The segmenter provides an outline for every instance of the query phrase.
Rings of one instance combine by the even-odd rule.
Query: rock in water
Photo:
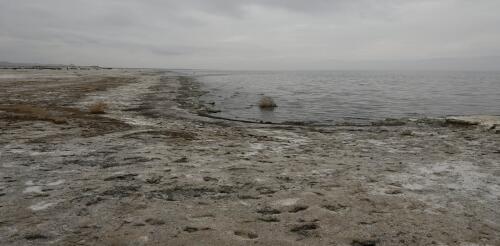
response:
[[[269,97],[265,96],[261,98],[259,102],[259,107],[262,109],[271,109],[277,107],[277,106],[273,99]]]

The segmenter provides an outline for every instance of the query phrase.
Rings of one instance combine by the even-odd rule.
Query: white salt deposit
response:
[[[31,210],[36,211],[44,210],[56,204],[56,203],[41,201],[43,202],[39,202],[29,207]]]

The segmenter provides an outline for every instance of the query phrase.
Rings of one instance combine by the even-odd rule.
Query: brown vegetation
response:
[[[0,110],[3,110],[9,113],[7,117],[11,119],[24,120],[35,120],[48,121],[57,124],[64,124],[68,122],[65,119],[55,113],[51,112],[47,109],[30,105],[23,104],[19,105],[0,106]]]
[[[262,109],[271,109],[277,107],[277,106],[273,99],[269,97],[265,96],[261,98],[259,102],[259,107]]]
[[[90,113],[95,114],[104,114],[106,109],[108,108],[107,104],[101,101],[96,103],[95,103],[89,106],[88,108]]]

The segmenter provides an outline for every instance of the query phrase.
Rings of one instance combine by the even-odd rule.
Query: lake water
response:
[[[344,122],[367,122],[380,119],[409,117],[414,118],[456,115],[500,115],[500,72],[469,72],[379,71],[286,71],[266,72],[230,71],[193,71],[196,78],[209,93],[202,97],[203,102],[215,102],[214,108],[221,110],[216,116],[236,119],[277,122],[300,121],[330,124]],[[257,106],[259,99],[264,95],[272,97],[279,106],[273,110],[262,110]]]

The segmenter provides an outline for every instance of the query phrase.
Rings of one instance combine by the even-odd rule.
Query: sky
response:
[[[425,67],[441,65],[457,68],[495,67],[500,58],[500,0],[492,0],[302,0],[70,0],[0,0],[0,61],[92,65],[127,67],[226,69],[311,69],[409,67]]]

